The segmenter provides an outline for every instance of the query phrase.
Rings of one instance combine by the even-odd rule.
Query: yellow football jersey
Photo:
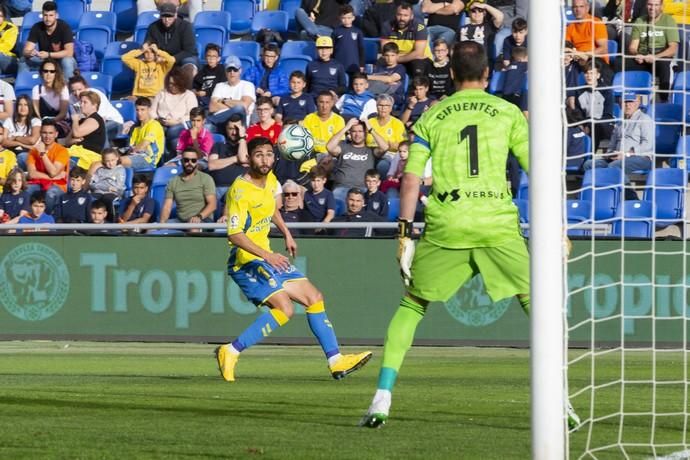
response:
[[[269,240],[268,236],[273,215],[276,207],[275,196],[278,192],[279,185],[276,177],[272,172],[268,174],[265,187],[263,188],[257,186],[242,176],[237,177],[228,191],[226,199],[228,212],[227,219],[227,229],[228,235],[243,233],[255,244],[261,248],[270,251]],[[229,265],[233,265],[236,269],[249,262],[260,258],[230,243],[230,258]]]
[[[302,123],[310,132],[314,139],[314,153],[327,153],[326,145],[333,135],[345,127],[345,121],[340,115],[333,113],[331,115],[327,121],[322,121],[315,112],[307,115],[304,119]]]

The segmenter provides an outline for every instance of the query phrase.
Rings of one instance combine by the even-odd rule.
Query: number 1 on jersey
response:
[[[461,143],[468,139],[468,155],[469,159],[468,164],[468,173],[469,177],[477,177],[479,173],[478,144],[477,125],[468,125],[460,131],[460,137],[459,142]]]

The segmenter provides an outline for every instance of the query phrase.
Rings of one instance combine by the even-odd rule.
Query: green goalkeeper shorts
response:
[[[500,246],[463,249],[450,249],[437,246],[422,238],[417,245],[411,268],[412,280],[408,292],[416,297],[429,301],[446,301],[457,292],[462,285],[478,273],[482,274],[487,293],[494,302],[520,294],[529,294],[529,257],[525,240],[520,239],[512,240]]]

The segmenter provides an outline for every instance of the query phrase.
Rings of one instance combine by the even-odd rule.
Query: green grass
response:
[[[339,382],[331,379],[318,347],[256,347],[244,353],[237,367],[237,383],[225,383],[218,374],[211,345],[184,344],[120,344],[45,342],[0,342],[0,459],[41,458],[82,458],[127,459],[131,458],[394,459],[524,459],[530,457],[529,378],[528,352],[524,350],[459,348],[414,348],[408,355],[394,394],[392,419],[381,431],[356,427],[373,394],[382,351],[374,348],[375,357],[364,369]],[[595,434],[606,441],[618,433],[617,421],[596,424]],[[664,441],[678,436],[676,419],[655,427]],[[574,459],[580,456],[588,430],[582,430],[572,438]],[[605,373],[621,368],[614,355],[597,361]],[[642,436],[649,428],[643,420],[630,421],[630,434]],[[618,392],[601,401],[605,410],[615,410],[621,399]],[[650,389],[645,387],[627,392],[638,399]],[[586,382],[584,369],[579,378],[578,384]],[[640,369],[647,363],[640,357]],[[674,402],[678,394],[668,393]]]

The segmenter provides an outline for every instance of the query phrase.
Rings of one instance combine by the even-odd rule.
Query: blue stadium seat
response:
[[[393,197],[388,199],[388,212],[387,219],[389,222],[393,222],[397,220],[400,214],[400,199]]]
[[[107,45],[114,39],[116,30],[116,17],[114,13],[110,12],[100,12],[86,11],[80,20],[79,27],[77,34],[77,39],[92,44],[98,60],[101,62],[104,56]]]
[[[685,169],[675,168],[656,168],[651,171],[647,178],[643,200],[653,202],[655,210],[655,217],[657,220],[657,226],[662,227],[675,223],[683,219],[684,213],[684,205],[685,189],[687,185],[687,173]]]
[[[225,143],[226,141],[226,139],[224,135],[220,133],[213,133],[212,135],[214,144],[219,143]]]
[[[122,54],[141,47],[137,42],[125,41],[127,42],[112,42],[108,44],[105,51],[104,58],[101,64],[101,73],[112,76],[112,91],[118,95],[124,95],[132,92],[135,76],[134,72],[126,66],[124,64],[121,59]]]
[[[255,14],[251,24],[251,31],[253,35],[258,34],[261,30],[266,29],[276,32],[283,33],[287,33],[288,29],[288,21],[289,23],[288,15],[285,11],[275,10],[271,11],[266,10],[255,13]]]
[[[31,11],[24,15],[19,36],[18,45],[21,46],[27,41],[31,27],[35,24],[42,21],[42,16],[41,12],[37,11]]]
[[[610,64],[613,66],[618,58],[617,54],[618,52],[618,47],[619,49],[618,42],[615,40],[608,40],[608,55]]]
[[[316,56],[316,47],[314,41],[288,41],[283,44],[280,54],[281,58],[287,58],[295,56],[308,56],[315,60]]]
[[[638,94],[648,95],[651,94],[653,87],[653,78],[651,72],[641,71],[626,71],[624,72],[617,72],[614,76],[613,83],[614,91],[614,95],[619,96],[622,94],[624,86],[627,91],[632,91]]]
[[[690,171],[690,163],[687,162],[690,158],[690,136],[684,135],[679,137],[678,141],[676,146],[675,155],[669,162],[670,166],[676,168],[674,167],[684,168],[688,171]]]
[[[114,35],[116,28],[117,18],[115,13],[108,11],[85,11],[79,20],[78,30],[81,30],[85,28],[92,27],[103,28],[109,30]]]
[[[630,200],[621,202],[616,214],[617,219],[613,221],[611,236],[617,236],[643,238],[652,238],[653,230],[652,217],[653,219],[653,205],[651,201]]]
[[[306,72],[307,65],[312,59],[308,56],[304,55],[300,56],[295,55],[290,57],[285,58],[281,56],[278,65],[285,73],[286,75],[290,75],[294,71],[298,70],[302,72]]]
[[[676,148],[683,124],[683,108],[680,104],[662,103],[655,103],[649,108],[649,113],[655,122],[655,152],[658,154],[675,154]]]
[[[135,29],[138,15],[137,12],[137,5],[136,0],[111,0],[110,5],[110,11],[116,14],[116,29],[118,33],[132,35]]]
[[[594,216],[594,220],[598,221],[610,219],[614,216],[623,192],[623,173],[621,169],[617,168],[595,168],[590,170],[585,171],[582,184],[582,191],[580,195],[580,200],[590,201],[593,205]]]
[[[505,73],[501,71],[495,71],[492,76],[489,84],[488,91],[491,94],[498,94],[502,93],[504,84],[505,77]]]
[[[31,72],[26,72],[18,73],[14,85],[14,89],[16,96],[25,95],[31,96],[32,88],[40,82],[40,77],[39,72],[35,71]]]
[[[380,38],[364,38],[365,64],[376,64],[378,59],[378,55],[380,50]]]
[[[337,198],[335,199],[336,203],[335,215],[338,216],[344,215],[347,209],[346,203],[343,199],[339,199]]]
[[[81,0],[59,0],[57,3],[57,9],[59,18],[68,23],[73,32],[77,30],[79,25],[80,19],[87,10],[87,5],[85,1]]]
[[[579,133],[583,136],[583,140],[584,146],[583,156],[576,156],[568,157],[566,164],[565,169],[567,173],[578,173],[582,169],[582,165],[586,160],[591,158],[592,153],[592,141],[591,137],[583,132]]]
[[[513,202],[517,208],[519,220],[521,224],[529,224],[529,214],[528,210],[529,208],[529,204],[528,200],[516,199],[512,199]],[[529,237],[529,229],[521,229],[521,233],[525,238]]]
[[[690,87],[690,72],[683,71],[677,73],[674,78],[671,90],[672,89],[671,102],[686,107],[686,110],[690,109],[690,94],[686,94],[686,90]]]
[[[528,213],[529,205],[529,201],[522,199],[512,199],[513,202],[517,208],[520,222],[523,223],[529,223],[529,211]]]
[[[222,55],[223,59],[229,56],[246,57],[251,58],[254,63],[259,62],[260,58],[260,46],[257,42],[251,41],[231,41],[224,44],[222,51]]]
[[[194,28],[209,27],[218,27],[226,33],[223,40],[216,43],[222,48],[223,43],[229,39],[231,34],[231,23],[232,19],[230,13],[226,11],[201,11],[196,16],[194,22]]]
[[[132,195],[133,181],[134,172],[132,168],[125,167],[125,186],[123,194],[123,198],[127,198]]]
[[[288,14],[289,20],[288,24],[288,28],[290,32],[297,32],[297,23],[295,17],[295,13],[297,9],[301,6],[301,0],[280,0],[279,10],[284,11]]]
[[[88,82],[89,86],[99,89],[102,91],[110,98],[112,94],[112,83],[113,79],[110,75],[98,72],[84,72],[80,75]]]
[[[221,10],[229,12],[231,15],[231,31],[232,35],[245,35],[250,33],[253,18],[256,10],[254,0],[222,0]]]
[[[135,27],[134,37],[134,41],[138,43],[144,43],[144,42],[149,26],[160,18],[160,13],[157,11],[146,11],[139,14]]]
[[[527,175],[524,171],[521,171],[520,176],[520,180],[516,198],[522,200],[528,200],[529,194],[529,179]]]
[[[225,30],[218,26],[208,26],[198,27],[196,25],[194,29],[197,46],[197,50],[201,50],[201,54],[207,45],[211,43],[220,44],[225,43],[226,34]]]
[[[136,122],[136,111],[134,102],[128,99],[114,100],[112,103],[115,108],[122,116],[124,121],[127,122],[127,121]]]
[[[167,185],[170,180],[181,172],[177,166],[163,166],[156,169],[153,176],[150,192],[150,196],[156,201],[158,209],[162,209],[165,196],[165,190]],[[175,213],[175,206],[173,201],[173,210],[171,213],[171,217],[173,217]]]
[[[592,205],[591,201],[585,200],[567,200],[566,205],[567,220],[569,227],[573,225],[592,222]],[[591,230],[586,228],[569,228],[567,232],[568,236],[587,236],[591,234]]]

